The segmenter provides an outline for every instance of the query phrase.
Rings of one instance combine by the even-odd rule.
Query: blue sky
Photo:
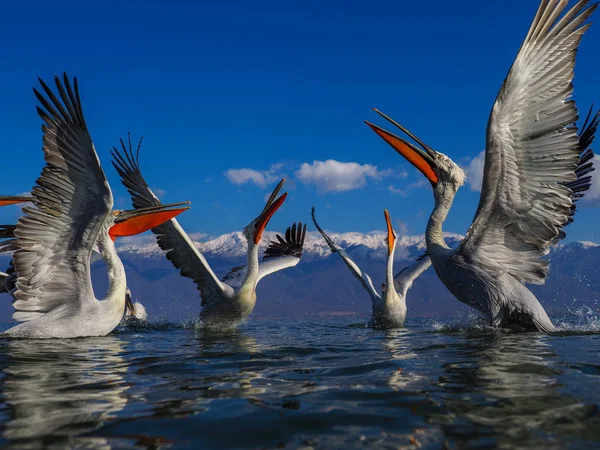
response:
[[[403,123],[432,146],[466,167],[484,148],[487,115],[538,6],[538,0],[407,1],[320,1],[297,2],[253,1],[175,2],[171,1],[42,2],[13,2],[4,7],[1,19],[3,68],[0,72],[4,150],[19,161],[14,170],[5,162],[3,195],[29,191],[43,165],[40,124],[31,90],[39,76],[47,80],[64,70],[79,79],[87,121],[119,207],[129,207],[127,195],[110,163],[109,148],[130,130],[134,139],[144,134],[141,167],[149,184],[161,191],[164,202],[191,200],[194,207],[180,218],[187,231],[214,235],[242,229],[262,208],[264,197],[284,174],[289,198],[268,228],[280,231],[296,220],[310,220],[310,205],[315,205],[324,228],[337,231],[366,231],[384,228],[382,209],[387,207],[403,233],[422,234],[433,203],[431,189],[422,183],[422,177],[364,125],[363,120],[379,121],[370,108],[377,107]],[[581,46],[576,69],[575,98],[585,112],[595,99],[600,104],[599,64],[600,30],[592,25]],[[480,194],[467,186],[460,190],[445,230],[464,234],[472,219]],[[600,241],[600,209],[591,201],[581,205],[577,219],[568,229],[570,239]],[[13,207],[2,210],[4,222],[15,221],[19,210]]]

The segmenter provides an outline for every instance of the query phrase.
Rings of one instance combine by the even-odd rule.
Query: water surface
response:
[[[5,448],[339,448],[592,448],[600,445],[600,333],[577,331],[550,334],[501,332],[472,326],[462,327],[410,320],[404,330],[378,331],[354,325],[352,318],[302,320],[255,320],[234,332],[211,333],[193,327],[159,326],[135,330],[124,328],[104,338],[41,341],[0,339],[0,445]]]

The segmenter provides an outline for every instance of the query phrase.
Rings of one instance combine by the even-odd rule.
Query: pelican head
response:
[[[420,171],[431,183],[435,190],[438,185],[443,186],[451,185],[456,189],[465,184],[466,176],[463,170],[447,156],[434,150],[429,146],[404,127],[386,115],[376,109],[373,110],[397,127],[404,133],[416,142],[421,148],[369,122],[365,122],[377,134]]]
[[[108,216],[106,225],[109,235],[113,241],[118,237],[125,236],[131,236],[142,233],[160,225],[169,220],[175,217],[189,208],[189,202],[183,202],[129,210],[113,210],[111,215]]]
[[[281,189],[286,179],[282,179],[275,188],[267,201],[263,210],[259,216],[252,221],[249,225],[244,228],[243,233],[249,242],[252,241],[256,246],[259,243],[263,233],[269,221],[274,214],[281,206],[284,202],[287,196],[287,192],[276,199],[277,195]]]
[[[133,303],[132,300],[131,292],[128,287],[126,290],[126,317],[134,317],[139,320],[144,321],[148,321],[148,316],[145,307],[141,303],[137,302]]]

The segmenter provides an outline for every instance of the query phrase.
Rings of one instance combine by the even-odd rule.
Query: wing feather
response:
[[[263,260],[259,263],[258,278],[257,282],[264,277],[275,272],[297,265],[301,258],[306,235],[306,226],[299,222],[299,226],[295,223],[286,229],[285,238],[277,234],[274,240],[270,241],[264,253]],[[233,287],[240,287],[246,277],[247,269],[247,265],[241,265],[233,268],[221,279]]]
[[[10,246],[16,250],[12,259],[17,277],[14,294],[15,320],[24,321],[39,317],[65,304],[95,302],[90,279],[90,257],[93,246],[113,206],[113,197],[92,142],[83,114],[76,78],[72,87],[68,77],[65,73],[62,81],[55,77],[58,96],[40,79],[43,93],[33,90],[43,108],[36,108],[43,121],[43,147],[46,165],[32,190],[32,206],[25,206],[14,231],[16,237]]]
[[[426,270],[431,266],[431,260],[428,254],[426,254],[421,257],[419,257],[417,261],[411,265],[404,268],[394,276],[394,284],[397,291],[405,296],[408,290],[416,278],[417,278]]]
[[[306,234],[306,224],[299,223],[286,228],[285,239],[279,235],[275,235],[277,240],[271,241],[265,251],[263,260],[259,266],[258,280],[272,273],[288,268],[296,266],[300,261],[303,251]]]
[[[370,276],[359,267],[342,248],[333,242],[333,241],[318,224],[315,217],[315,209],[313,206],[311,213],[312,219],[314,224],[330,248],[333,253],[337,253],[342,259],[351,272],[360,282],[371,297],[373,301],[380,300],[381,298],[380,294],[375,290]]]
[[[204,257],[175,218],[151,230],[156,236],[159,247],[166,252],[166,256],[176,268],[180,270],[181,275],[193,280],[200,291],[203,305],[210,300],[232,291],[230,287],[219,280]],[[150,188],[142,175],[139,164],[139,154],[142,141],[138,145],[135,157],[129,137],[127,147],[121,139],[121,151],[114,147],[112,153],[113,159],[113,165],[119,174],[122,182],[129,192],[132,198],[132,203],[135,208],[142,208],[161,205],[160,201]]]
[[[586,8],[587,0],[580,1],[559,19],[567,5],[567,0],[543,0],[531,27],[497,97],[488,122],[484,177],[480,203],[472,225],[455,256],[479,265],[496,274],[508,273],[523,282],[543,283],[548,271],[548,263],[543,257],[548,253],[550,244],[565,235],[562,228],[572,220],[573,203],[589,186],[585,176],[591,169],[589,156],[584,153],[574,125],[577,120],[576,104],[571,100],[573,71],[578,44],[590,24],[584,24],[597,5]]]

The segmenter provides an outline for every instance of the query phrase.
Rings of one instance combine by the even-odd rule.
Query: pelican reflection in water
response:
[[[450,347],[451,351],[444,350],[445,357],[441,365],[442,372],[433,384],[435,388],[431,398],[442,403],[448,411],[441,416],[430,417],[430,422],[440,424],[447,439],[457,438],[461,443],[477,443],[483,438],[493,439],[496,446],[508,448],[518,438],[525,448],[539,448],[548,444],[546,433],[551,435],[574,432],[577,428],[582,433],[593,433],[598,424],[596,407],[564,391],[561,379],[563,372],[562,359],[555,354],[550,343],[552,337],[543,335],[486,332],[461,334]]]
[[[27,448],[40,448],[51,443],[59,449],[62,445],[76,448],[95,448],[107,446],[107,440],[101,437],[90,437],[86,435],[102,426],[124,408],[127,402],[126,392],[129,388],[124,378],[128,370],[122,356],[124,346],[118,337],[108,336],[100,338],[54,340],[5,340],[1,350],[5,355],[2,360],[2,371],[5,375],[0,385],[1,394],[10,411],[2,427],[2,434],[5,439],[22,442]]]

